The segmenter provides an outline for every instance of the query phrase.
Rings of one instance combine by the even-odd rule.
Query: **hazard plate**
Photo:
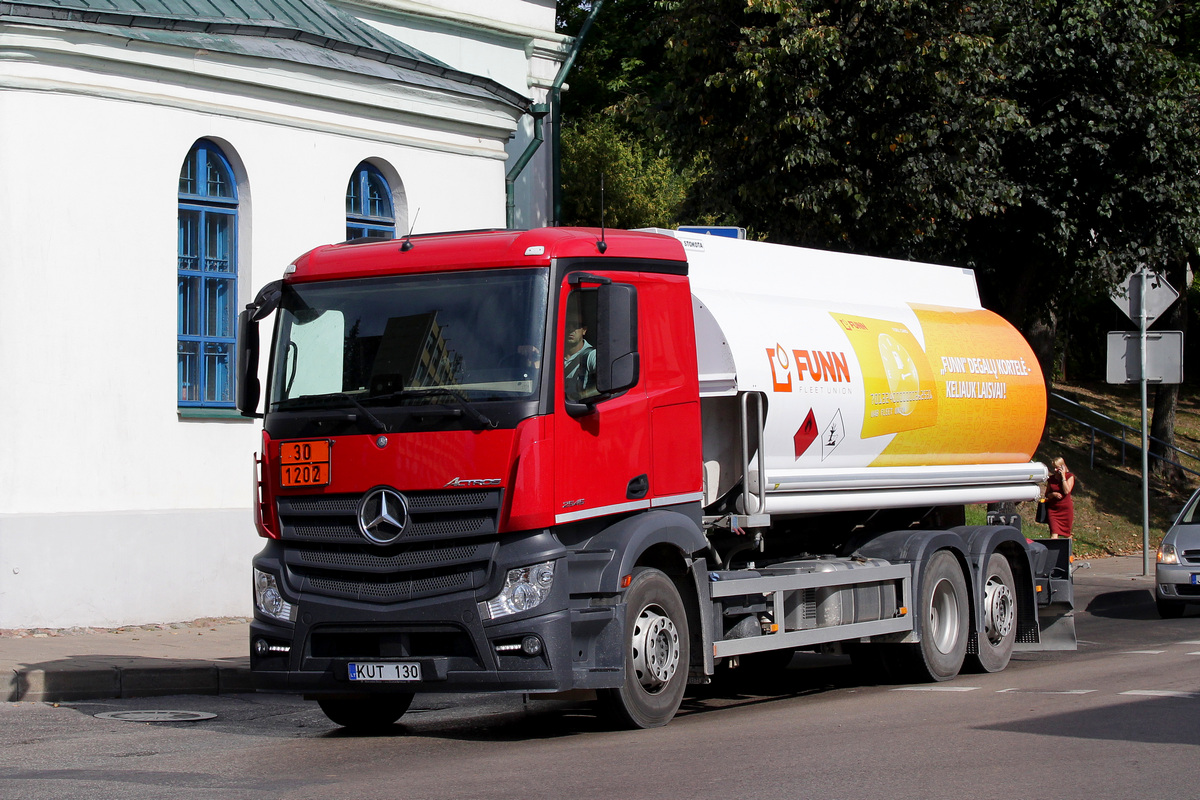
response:
[[[281,485],[286,488],[320,486],[329,485],[331,466],[330,460],[331,444],[329,439],[321,440],[293,441],[280,443],[280,465]]]
[[[416,662],[395,662],[369,663],[353,662],[348,664],[348,673],[350,681],[361,682],[408,682],[421,680],[421,665]]]

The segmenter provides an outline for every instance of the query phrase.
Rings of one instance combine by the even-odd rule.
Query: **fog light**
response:
[[[504,587],[498,595],[484,604],[488,618],[493,619],[530,610],[538,606],[548,598],[554,582],[554,570],[555,562],[551,561],[507,571]]]
[[[275,576],[254,568],[254,587],[256,608],[265,615],[277,620],[291,622],[295,619],[295,607],[283,599]]]
[[[542,641],[536,636],[530,635],[523,638],[521,644],[521,649],[524,654],[530,656],[535,656],[542,652]]]
[[[285,645],[271,644],[264,639],[259,638],[254,641],[253,646],[255,654],[261,657],[271,655],[285,655],[290,653],[290,645]]]

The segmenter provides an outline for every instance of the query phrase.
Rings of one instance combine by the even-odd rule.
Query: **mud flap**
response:
[[[1038,606],[1039,642],[1018,641],[1014,647],[1015,651],[1061,651],[1078,649],[1074,619],[1071,538],[1037,540],[1031,543],[1031,561],[1034,567]],[[1032,550],[1036,545],[1038,553]]]
[[[1053,604],[1041,609],[1039,613],[1040,643],[1022,646],[1018,644],[1014,650],[1072,651],[1077,650],[1077,643],[1073,608],[1060,604]]]

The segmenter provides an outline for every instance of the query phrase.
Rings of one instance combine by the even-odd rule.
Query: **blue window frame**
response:
[[[178,192],[178,406],[183,407],[233,408],[234,404],[234,379],[236,352],[238,198],[236,183],[228,160],[215,144],[207,140],[199,140],[190,151],[180,172]]]
[[[346,195],[346,239],[368,238],[395,239],[395,220],[390,187],[380,171],[366,162],[362,162],[357,167],[348,184]]]

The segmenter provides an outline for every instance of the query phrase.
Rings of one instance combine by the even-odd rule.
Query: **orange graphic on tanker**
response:
[[[923,355],[933,367],[932,387],[938,402],[936,426],[901,431],[875,460],[872,466],[911,466],[970,462],[977,463],[1016,463],[1030,460],[1040,438],[1046,414],[1045,386],[1036,358],[1021,335],[998,315],[986,310],[963,310],[913,305],[926,345]]]
[[[864,393],[864,410],[861,437],[868,438],[933,426],[938,420],[938,402],[934,387],[933,372],[925,353],[911,331],[903,323],[835,313],[833,317],[843,331],[854,350],[863,373]]]

